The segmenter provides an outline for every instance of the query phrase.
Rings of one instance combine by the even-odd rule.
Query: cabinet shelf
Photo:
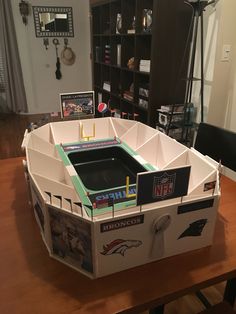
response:
[[[152,36],[152,33],[117,33],[103,34],[97,33],[92,35],[95,37],[122,37],[122,36],[127,37],[135,37],[133,36],[147,37]]]
[[[185,44],[188,35],[192,12],[183,0],[178,0],[166,2],[166,0],[102,0],[98,0],[91,6],[92,18],[93,71],[93,81],[96,101],[109,102],[115,108],[128,113],[136,113],[139,120],[154,127],[156,126],[156,110],[166,103],[184,103],[186,82],[180,78],[187,76],[187,63],[182,61],[183,57],[189,51]],[[152,23],[150,31],[144,32],[143,27],[144,13],[147,8],[152,11]],[[120,33],[117,33],[117,15],[121,13],[122,21]],[[143,67],[149,69],[149,64],[144,61],[140,67],[141,60],[146,60],[150,60],[150,72],[140,71]],[[103,90],[104,81],[111,85],[111,91]],[[135,67],[131,69],[126,66],[131,61],[133,57]],[[123,97],[124,93],[129,96],[133,92],[133,101]],[[135,27],[135,33],[127,32]],[[140,90],[144,92],[144,96],[140,95]]]

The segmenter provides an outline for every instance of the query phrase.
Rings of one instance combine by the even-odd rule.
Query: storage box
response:
[[[187,148],[164,134],[139,122],[114,118],[93,119],[50,123],[30,132],[25,133],[22,145],[26,151],[26,165],[24,169],[29,180],[34,212],[42,237],[50,256],[91,278],[100,277],[171,256],[211,245],[213,236],[220,194],[218,164],[195,150]]]

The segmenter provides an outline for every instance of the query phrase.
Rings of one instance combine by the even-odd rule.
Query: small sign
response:
[[[178,206],[177,214],[184,214],[190,212],[204,209],[208,208],[212,208],[214,204],[214,199],[210,199],[208,200],[207,200],[196,202],[186,204]]]
[[[78,118],[83,117],[89,115],[94,115],[95,111],[94,100],[94,92],[92,91],[86,91],[88,92],[84,92],[68,93],[60,94],[60,100],[61,114],[62,118],[71,118],[76,117]]]
[[[208,182],[204,184],[204,192],[210,190],[214,189],[212,190],[214,190],[216,185],[216,181],[211,181],[213,182]]]
[[[136,225],[145,223],[144,222],[144,215],[137,215],[139,216],[135,216],[117,220],[113,220],[105,223],[102,223],[100,226],[100,230],[102,233],[105,232],[111,231],[123,228],[130,227]]]
[[[120,141],[117,141],[115,138],[114,140],[110,139],[112,140],[107,140],[92,142],[82,143],[78,144],[66,145],[62,145],[64,151],[67,152],[75,151],[80,150],[85,150],[98,148],[102,147],[101,148],[109,146],[112,146],[120,144]]]
[[[157,171],[141,173],[137,174],[137,206],[150,203],[183,196],[187,194],[189,181],[190,172],[191,166],[187,166],[185,167],[165,170],[161,171]]]
[[[103,200],[107,200],[104,202],[108,202],[108,199],[112,199],[114,200],[114,204],[130,201],[135,199],[136,188],[135,185],[131,185],[129,188],[129,194],[134,194],[134,196],[127,198],[126,191],[126,187],[123,187],[112,189],[105,191],[92,194],[89,195],[90,202],[93,203],[97,203]]]

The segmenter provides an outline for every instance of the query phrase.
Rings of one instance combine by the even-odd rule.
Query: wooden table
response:
[[[213,246],[169,258],[96,280],[91,280],[55,260],[50,258],[41,238],[32,210],[28,203],[28,196],[21,162],[21,158],[0,160],[0,277],[0,314],[55,313],[75,314],[80,313],[115,313],[119,312],[134,313],[166,303],[186,294],[231,278],[236,277],[236,183],[224,177],[222,179],[222,195]]]

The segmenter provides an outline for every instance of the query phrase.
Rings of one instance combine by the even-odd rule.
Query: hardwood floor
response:
[[[38,123],[45,123],[45,115],[18,115],[6,114],[4,115],[0,115],[0,159],[3,159],[20,156],[23,156],[23,152],[21,150],[21,144],[25,130],[31,122]],[[166,305],[165,310],[165,314],[194,314],[198,313],[204,309],[204,307],[197,297],[193,294],[183,297],[178,299]],[[203,290],[202,291],[208,299],[211,304],[221,303],[225,284],[222,283]],[[55,118],[51,118],[48,114],[46,120],[50,121],[54,121],[59,120],[59,117]],[[145,314],[148,312],[144,312]]]
[[[5,159],[7,158],[23,156],[23,152],[21,150],[21,145],[23,138],[24,133],[27,128],[29,128],[30,123],[36,123],[43,124],[52,121],[56,121],[60,119],[60,116],[51,118],[50,114],[42,114],[28,115],[6,114],[0,114],[0,159]]]

